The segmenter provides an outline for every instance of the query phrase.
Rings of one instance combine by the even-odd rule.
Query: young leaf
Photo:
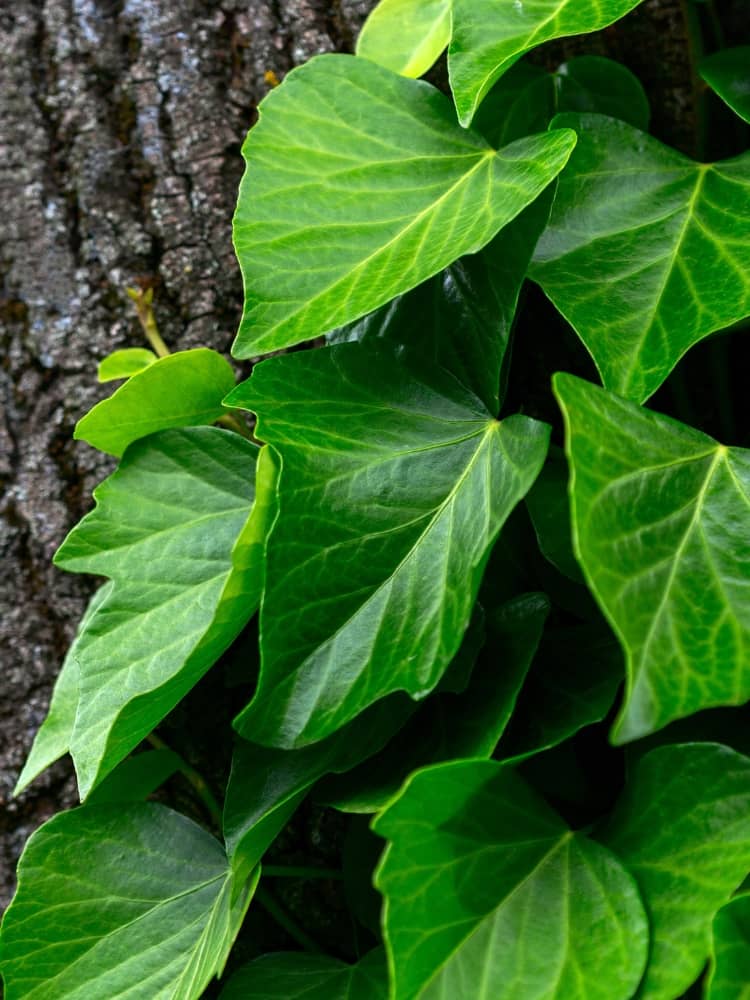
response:
[[[246,965],[233,975],[220,995],[220,1000],[386,1000],[388,993],[387,973],[382,949],[377,948],[354,965],[349,965],[327,956],[295,952],[266,954]]]
[[[571,490],[574,543],[589,586],[622,643],[627,659],[627,692],[613,735],[618,743],[644,736],[673,720],[712,706],[741,704],[750,698],[750,545],[748,506],[750,495],[750,451],[722,446],[707,436],[673,420],[636,406],[570,375],[555,375],[554,387],[566,421],[566,446],[571,466]]]
[[[234,238],[246,288],[245,311],[233,350],[236,357],[250,357],[296,343],[358,318],[437,273],[463,254],[476,252],[538,196],[564,166],[576,139],[570,131],[554,132],[521,140],[497,153],[480,136],[457,126],[448,99],[428,84],[404,79],[363,58],[324,54],[295,70],[262,101],[260,122],[251,131],[242,150],[247,162],[234,221]]]
[[[380,0],[365,22],[356,44],[356,53],[404,76],[416,78],[427,72],[447,46],[450,37],[451,19],[451,0]]]
[[[580,834],[574,833],[512,770],[493,761],[457,761],[422,770],[411,778],[397,799],[374,822],[375,831],[390,841],[374,880],[385,896],[384,929],[394,1000],[492,996],[496,1000],[629,1000],[638,984],[647,958],[648,924],[633,878],[609,851]]]
[[[504,520],[531,485],[545,457],[549,428],[522,415],[494,421],[475,398],[444,372],[419,373],[379,346],[344,345],[267,360],[228,399],[259,414],[258,434],[282,454],[278,517],[268,543],[268,577],[261,615],[262,671],[255,699],[235,722],[241,733],[257,742],[292,748],[324,738],[378,699],[400,689],[418,698],[433,689],[457,650],[469,621],[486,558]]]
[[[625,124],[596,115],[563,114],[553,124],[576,129],[580,140],[567,169],[560,180],[550,222],[538,243],[530,273],[577,332],[594,359],[606,387],[639,403],[648,398],[661,384],[684,353],[702,338],[750,314],[750,153],[716,164],[699,164]]]
[[[0,961],[6,987],[6,1000],[77,1000],[84,997],[147,997],[151,1000],[195,1000],[214,976],[220,974],[253,893],[257,877],[239,885],[218,842],[190,820],[156,803],[90,806],[57,815],[32,835],[20,861],[18,890],[3,922]]]
[[[220,402],[235,384],[234,373],[225,359],[215,351],[199,348],[164,357],[135,374],[110,397],[97,404],[76,425],[74,436],[76,440],[83,440],[102,451],[120,457],[131,442],[163,429],[212,423],[226,413]]]
[[[237,435],[213,427],[164,431],[130,447],[116,472],[95,490],[97,506],[69,535],[55,557],[56,564],[68,570],[108,576],[114,584],[77,639],[75,653],[79,675],[79,701],[69,748],[76,767],[82,797],[158,723],[229,645],[258,606],[261,579],[260,564],[269,506],[275,491],[269,454],[258,463],[258,503],[253,506],[255,460],[258,449]]]
[[[705,994],[706,1000],[750,1000],[750,895],[745,894],[736,897],[718,912],[713,924],[711,963]]]
[[[726,49],[715,53],[702,60],[700,67],[700,74],[713,90],[745,121],[750,122],[750,45]]]
[[[577,0],[524,0],[518,3],[501,2],[497,0],[453,0],[453,27],[448,59],[451,88],[461,124],[468,126],[482,101],[493,85],[525,52],[551,39],[596,31],[616,21],[638,5],[642,0],[602,0],[596,3],[582,3]]]
[[[119,379],[128,378],[140,372],[158,360],[156,355],[153,351],[143,348],[128,348],[113,352],[101,361],[98,366],[97,377],[98,381],[102,383]]]
[[[750,870],[750,759],[720,745],[695,743],[660,747],[641,758],[600,838],[615,852],[635,876],[648,911],[651,930],[651,947],[647,969],[638,994],[639,1000],[674,1000],[694,981],[710,954],[712,921],[718,910],[727,902]]]

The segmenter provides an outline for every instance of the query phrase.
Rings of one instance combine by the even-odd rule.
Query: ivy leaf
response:
[[[107,775],[104,779],[88,796],[87,805],[100,805],[106,803],[136,802],[144,800],[174,774],[180,771],[185,764],[180,756],[170,749],[164,748],[134,754],[124,760]]]
[[[258,605],[261,583],[260,564],[269,511],[274,495],[274,472],[270,455],[264,451],[258,465],[258,503],[253,506],[255,459],[259,449],[237,435],[213,427],[164,431],[130,447],[117,470],[93,493],[98,505],[69,535],[55,557],[56,564],[68,570],[108,576],[113,584],[76,641],[79,699],[69,746],[76,768],[82,798],[166,715],[232,642]]]
[[[295,952],[266,954],[246,965],[233,975],[220,995],[220,1000],[387,1000],[388,990],[385,962],[382,949],[375,949],[353,966],[326,956]]]
[[[705,991],[706,1000],[750,1000],[750,895],[745,894],[736,897],[718,912],[713,924],[711,964]]]
[[[386,898],[383,922],[394,1000],[490,996],[495,1000],[628,1000],[633,994],[647,960],[648,924],[633,878],[608,850],[570,829],[512,770],[493,761],[457,761],[425,769],[412,776],[398,798],[374,822],[375,831],[390,841],[374,880]]]
[[[602,839],[628,867],[639,884],[651,925],[651,950],[645,976],[637,995],[640,1000],[674,1000],[695,980],[709,955],[711,944],[711,926],[715,913],[727,902],[750,870],[750,759],[718,744],[698,743],[660,747],[641,758],[613,814],[602,833]]]
[[[448,45],[451,27],[451,0],[382,0],[368,16],[357,40],[356,53],[406,77],[420,77],[429,69]]]
[[[490,618],[490,642],[475,667],[466,690],[458,694],[437,694],[432,696],[385,749],[346,774],[327,779],[316,790],[316,799],[345,812],[374,813],[385,807],[394,796],[410,773],[427,764],[464,757],[491,757],[514,712],[517,697],[537,649],[551,605],[543,594],[524,594],[498,609]]]
[[[76,425],[74,439],[85,441],[102,451],[120,457],[131,442],[167,428],[211,424],[227,412],[221,405],[224,396],[235,386],[235,376],[228,362],[215,351],[200,348],[167,356],[154,362],[135,374],[110,397],[97,404]]]
[[[750,537],[747,530],[750,495],[750,451],[718,445],[713,439],[669,418],[641,408],[571,375],[556,375],[553,384],[566,421],[566,446],[571,466],[572,519],[576,551],[591,590],[620,639],[627,657],[627,691],[613,735],[618,743],[636,739],[705,707],[740,704],[750,699]]]
[[[544,466],[525,500],[541,552],[560,572],[577,583],[583,580],[582,574],[574,555],[570,527],[570,505],[567,492],[568,472],[567,462],[562,451],[556,447],[551,448]]]
[[[268,543],[268,580],[261,613],[262,670],[255,699],[234,723],[243,735],[262,743],[291,748],[319,740],[354,718],[364,707],[396,690],[422,697],[434,688],[457,650],[469,621],[486,559],[503,522],[531,485],[543,462],[548,442],[548,426],[520,415],[498,422],[446,372],[415,372],[384,349],[346,344],[267,360],[229,398],[229,403],[258,413],[258,434],[280,452],[282,464],[278,517]]]
[[[247,162],[234,221],[234,238],[246,289],[244,316],[232,352],[240,359],[289,346],[354,320],[425,280],[464,254],[476,252],[538,196],[565,165],[576,138],[569,130],[527,138],[497,152],[480,136],[457,126],[449,100],[429,84],[405,79],[365,59],[333,54],[317,57],[288,75],[262,102],[260,122],[251,130],[242,150]]]
[[[702,60],[699,68],[701,76],[726,104],[747,122],[750,122],[750,46],[742,46],[722,50],[713,54]]]
[[[595,115],[563,114],[553,124],[575,128],[580,140],[567,169],[560,180],[550,222],[538,243],[530,273],[577,332],[594,359],[606,387],[639,403],[650,397],[686,351],[704,337],[750,315],[750,153],[715,164],[699,164],[625,124]]]
[[[199,997],[211,978],[220,974],[253,893],[257,877],[242,885],[235,879],[220,844],[190,820],[156,803],[90,806],[57,815],[32,835],[20,861],[18,890],[4,920],[0,958],[8,1000],[32,996],[37,1000],[77,1000],[81,997],[143,996],[153,1000],[192,1000]]]
[[[153,351],[143,348],[128,348],[113,352],[101,361],[98,366],[97,377],[99,382],[106,382],[119,379],[128,378],[140,372],[158,360],[156,355]]]
[[[525,0],[521,4],[506,3],[495,0],[453,0],[453,26],[448,58],[450,82],[460,122],[466,127],[470,124],[480,104],[493,85],[524,52],[553,39],[592,32],[607,26],[622,17],[639,4],[642,0],[603,0],[597,3],[581,3],[577,0]]]
[[[650,108],[648,98],[640,81],[627,67],[613,60],[593,55],[582,55],[560,65],[554,75],[557,112],[563,111],[602,114],[621,120],[641,130],[647,131],[650,119]]]

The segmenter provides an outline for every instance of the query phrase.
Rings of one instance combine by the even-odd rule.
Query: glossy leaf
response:
[[[719,911],[713,923],[711,965],[705,992],[706,1000],[750,1000],[750,895],[745,894],[736,897]]]
[[[220,995],[220,1000],[387,1000],[388,988],[384,956],[381,949],[377,949],[352,966],[326,956],[295,952],[266,954],[246,965],[233,975]]]
[[[540,194],[566,163],[576,138],[569,130],[527,138],[497,152],[480,136],[457,126],[448,99],[429,84],[407,80],[367,60],[341,55],[324,55],[293,71],[262,103],[260,122],[252,129],[242,150],[247,162],[234,222],[234,238],[245,284],[245,310],[233,351],[236,357],[250,357],[293,344],[357,319],[435,274],[461,255],[478,251]]]
[[[711,949],[711,925],[715,914],[726,903],[750,870],[750,759],[720,745],[695,743],[662,747],[645,755],[638,763],[621,800],[600,836],[635,876],[648,912],[651,929],[651,947],[648,966],[638,994],[639,1000],[674,1000],[696,979]]]
[[[265,361],[228,401],[258,413],[258,436],[279,451],[282,463],[278,516],[267,549],[268,577],[261,614],[262,671],[256,698],[235,722],[242,734],[259,742],[291,748],[324,738],[374,701],[398,690],[419,698],[434,688],[457,650],[467,626],[489,549],[505,519],[533,482],[547,451],[548,427],[526,417],[512,416],[500,423],[490,417],[479,401],[444,372],[412,371],[387,351],[348,344]]]
[[[128,378],[140,372],[158,360],[157,356],[153,351],[143,348],[127,348],[115,351],[102,360],[98,366],[97,377],[99,382],[106,382],[119,379]]]
[[[157,431],[169,428],[210,424],[226,413],[220,402],[235,384],[234,373],[225,359],[214,351],[201,348],[174,354],[154,362],[133,376],[110,397],[97,404],[76,425],[74,438],[86,441],[94,447],[119,457],[130,443]]]
[[[54,558],[66,570],[108,576],[114,584],[77,639],[75,654],[79,673],[79,701],[69,748],[75,764],[82,797],[150,731],[205,672],[232,641],[258,606],[261,582],[260,562],[269,504],[275,490],[269,454],[259,464],[260,502],[253,507],[256,447],[234,434],[211,427],[166,431],[131,446],[116,472],[95,490],[97,506],[69,535]]]
[[[750,122],[750,46],[740,46],[719,51],[702,60],[700,67],[700,74],[713,90],[741,117],[747,122]]]
[[[633,879],[609,851],[568,827],[512,770],[492,761],[458,761],[423,770],[411,778],[398,798],[375,820],[374,830],[390,841],[375,877],[385,897],[384,928],[394,1000],[492,996],[493,1000],[627,1000],[633,995],[646,961],[649,926]]]
[[[555,38],[587,33],[601,29],[622,17],[639,4],[641,0],[599,0],[595,3],[582,3],[578,0],[523,0],[517,3],[507,3],[500,0],[453,0],[453,27],[448,59],[451,87],[460,121],[465,126],[469,125],[478,107],[493,85],[524,52]]]
[[[19,889],[4,919],[0,960],[6,986],[6,1000],[79,1000],[84,997],[147,997],[151,1000],[194,1000],[222,969],[254,889],[254,881],[237,885],[220,843],[188,819],[158,804],[88,806],[58,815],[31,836],[19,865]]]
[[[446,47],[450,38],[451,18],[451,0],[381,0],[368,17],[357,40],[356,53],[406,77],[420,77],[431,67]]]
[[[566,421],[566,447],[572,471],[571,488],[574,544],[590,588],[620,638],[627,657],[627,695],[615,728],[615,739],[620,743],[648,734],[673,720],[710,706],[740,704],[750,699],[750,451],[724,447],[705,435],[675,421],[635,405],[573,376],[557,375],[553,384]]]
[[[625,124],[596,115],[563,114],[553,124],[577,129],[580,142],[560,180],[550,222],[538,243],[530,273],[577,332],[594,359],[606,387],[640,403],[649,397],[661,384],[684,353],[704,337],[750,314],[750,154],[710,165],[699,164]]]

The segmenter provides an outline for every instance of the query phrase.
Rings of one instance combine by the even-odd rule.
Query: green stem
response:
[[[159,333],[153,310],[153,288],[146,290],[130,287],[125,290],[134,303],[138,318],[147,340],[159,358],[163,358],[170,354],[169,349]]]
[[[284,866],[264,865],[262,869],[262,875],[266,877],[279,878],[322,879],[343,880],[343,874],[340,870],[327,868]]]
[[[315,953],[320,953],[322,949],[317,943],[280,904],[270,891],[259,885],[255,893],[255,898],[287,933],[292,938],[306,950]]]
[[[218,831],[222,829],[222,810],[204,777],[187,763],[181,756],[177,755],[180,759],[180,771],[193,788],[196,793],[203,803]],[[174,752],[164,740],[153,732],[147,738],[148,742],[157,749],[167,750]]]
[[[240,419],[229,413],[219,417],[216,423],[225,427],[239,434],[248,440],[253,441],[255,440],[249,429],[244,425]]]

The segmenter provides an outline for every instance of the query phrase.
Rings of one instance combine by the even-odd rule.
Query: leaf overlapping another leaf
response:
[[[388,993],[385,963],[382,949],[375,949],[353,966],[326,956],[296,953],[280,953],[265,955],[245,966],[232,976],[220,996],[220,1000],[386,1000]]]
[[[711,964],[706,986],[706,1000],[750,1000],[750,895],[745,893],[736,897],[720,910],[714,919]]]
[[[368,17],[358,37],[356,48],[357,55],[365,57],[401,75],[415,78],[424,74],[433,64],[448,44],[451,27],[451,0],[381,0]]]
[[[734,48],[724,49],[705,58],[700,65],[701,76],[724,101],[741,117],[747,122],[750,122],[750,46],[739,46]]]

